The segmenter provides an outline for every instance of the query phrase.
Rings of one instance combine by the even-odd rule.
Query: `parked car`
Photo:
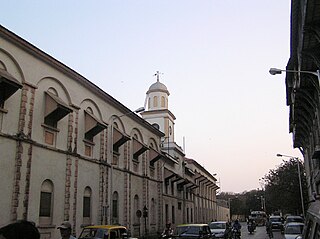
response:
[[[214,221],[216,222],[211,222],[208,224],[212,234],[216,237],[214,238],[222,238],[226,239],[231,237],[231,225],[226,221]]]
[[[270,215],[269,220],[271,224],[271,229],[278,229],[283,230],[283,220],[281,216],[271,216]]]
[[[304,223],[298,222],[290,222],[286,224],[284,230],[284,235],[285,239],[294,239],[301,235],[302,235],[303,230],[304,226]]]
[[[126,227],[122,226],[114,225],[96,225],[92,226],[88,226],[84,227],[78,239],[124,239],[128,238],[128,233]]]
[[[299,216],[289,215],[291,216],[287,216],[285,222],[285,224],[292,222],[297,222],[304,223],[304,221],[303,217]]]
[[[183,239],[196,239],[194,238],[201,239],[209,239],[214,238],[214,236],[211,232],[210,228],[209,228],[208,224],[184,224],[176,226],[176,231],[175,229],[174,237],[177,237]]]

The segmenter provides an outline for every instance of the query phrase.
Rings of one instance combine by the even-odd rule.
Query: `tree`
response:
[[[307,188],[305,172],[303,163],[293,158],[289,159],[291,160],[285,161],[277,168],[269,171],[269,172],[263,179],[265,183],[265,192],[267,213],[270,214],[280,210],[284,214],[302,214],[301,200],[300,193],[299,181],[298,168],[298,162],[300,167],[302,188],[303,190],[304,205],[306,205],[307,195]]]
[[[231,215],[242,215],[247,218],[250,214],[251,211],[258,211],[262,210],[262,198],[264,194],[264,191],[258,190],[253,190],[249,191],[245,191],[241,193],[237,193],[237,194],[233,193],[221,192],[221,193],[218,198],[229,202],[231,207]]]

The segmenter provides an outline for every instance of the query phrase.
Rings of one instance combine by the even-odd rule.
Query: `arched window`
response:
[[[118,203],[119,203],[118,193],[116,191],[113,193],[112,204],[112,219],[113,223],[118,223],[119,221],[119,207]]]
[[[152,108],[151,107],[151,98],[149,96],[148,101],[148,109]]]
[[[165,107],[165,97],[163,95],[161,98],[161,107]]]
[[[153,105],[154,107],[158,107],[158,98],[159,97],[155,96],[153,98]]]
[[[53,184],[51,180],[46,180],[42,183],[41,187],[40,198],[39,218],[39,224],[49,225],[52,224],[52,218],[53,198],[53,188],[54,190]]]
[[[139,199],[138,195],[135,195],[134,198],[134,222],[135,224],[139,224],[140,223],[139,218],[137,215],[139,213],[137,213],[139,209]]]
[[[84,191],[83,200],[83,224],[90,224],[91,222],[91,198],[92,192],[90,187],[86,187]]]

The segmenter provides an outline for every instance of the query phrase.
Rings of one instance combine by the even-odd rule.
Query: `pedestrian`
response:
[[[29,221],[25,220],[20,220],[15,222],[1,228],[0,229],[0,239],[40,239],[40,234],[34,222]]]
[[[172,223],[168,222],[167,221],[166,226],[162,234],[162,237],[165,238],[171,238],[173,234],[173,229],[171,228],[171,224]]]
[[[266,229],[267,233],[269,236],[269,238],[273,238],[272,225],[270,221],[269,217],[267,217],[266,223],[265,226],[266,224]]]
[[[71,235],[72,230],[70,222],[66,221],[62,223],[61,224],[61,225],[56,228],[60,230],[61,238],[62,239],[77,239]]]

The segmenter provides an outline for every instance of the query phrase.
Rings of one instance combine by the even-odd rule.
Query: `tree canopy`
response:
[[[278,168],[270,170],[269,172],[263,179],[265,183],[265,187],[266,203],[267,213],[272,213],[276,211],[280,211],[284,214],[302,214],[300,187],[299,184],[298,163],[299,164],[303,197],[305,206],[307,202],[307,188],[305,172],[304,168],[304,164],[299,160],[292,158],[290,160],[284,161]]]
[[[218,198],[228,201],[230,203],[231,215],[242,215],[249,216],[251,211],[258,211],[262,210],[269,214],[280,212],[284,215],[287,214],[294,214],[298,215],[302,213],[300,190],[299,182],[298,165],[299,164],[300,173],[303,192],[304,205],[307,205],[307,188],[304,164],[298,160],[293,158],[284,162],[278,167],[269,171],[262,179],[261,183],[263,183],[262,189],[247,191],[238,194],[227,192],[221,192]]]
[[[264,191],[258,189],[256,190],[246,191],[242,193],[237,194],[231,193],[226,193],[222,192],[217,198],[222,199],[228,201],[230,204],[231,215],[244,215],[247,217],[249,216],[251,211],[258,211],[263,210],[264,205],[263,201],[264,199],[263,194],[264,196]]]

